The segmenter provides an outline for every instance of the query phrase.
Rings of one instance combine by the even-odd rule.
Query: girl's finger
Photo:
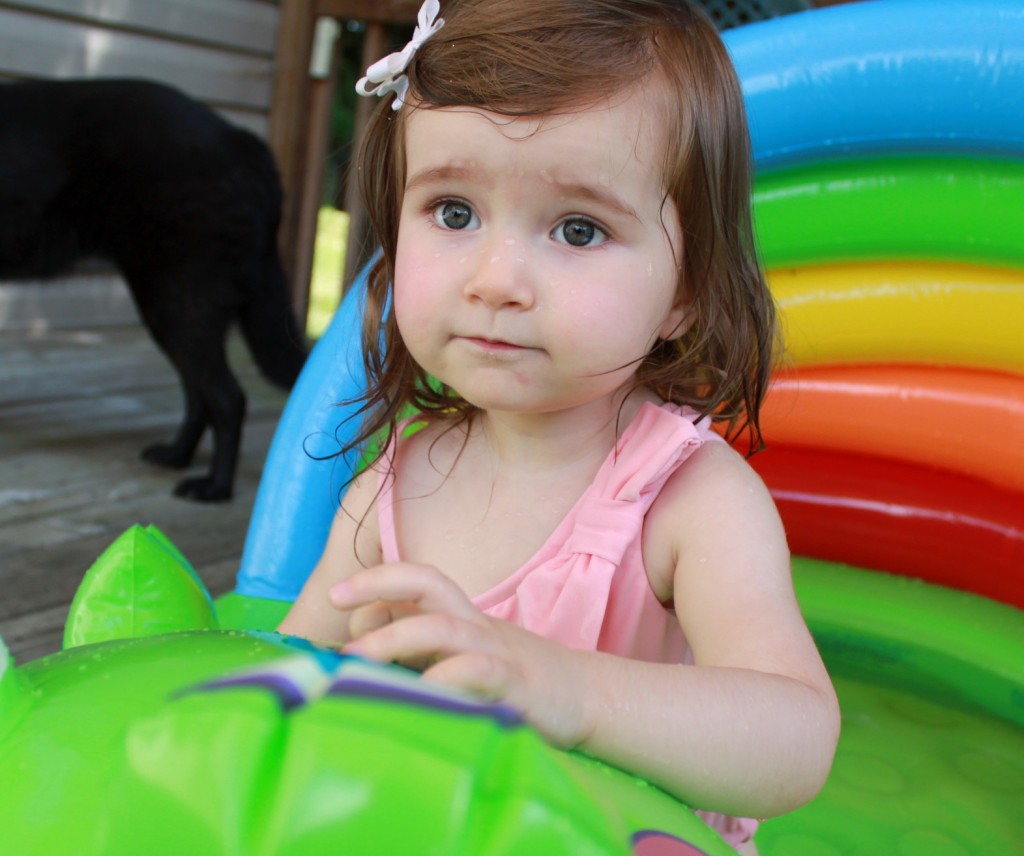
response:
[[[377,600],[359,607],[351,611],[348,622],[348,639],[353,640],[385,626],[398,620],[418,613],[416,606],[409,602],[389,602]]]
[[[353,609],[377,600],[390,601],[410,601],[418,606],[421,611],[431,613],[441,613],[471,619],[479,614],[471,602],[457,585],[432,566],[407,563],[394,563],[359,571],[331,588],[330,597],[332,604],[338,609]]]
[[[347,644],[343,649],[345,653],[355,654],[384,662],[396,662],[408,665],[415,663],[431,662],[454,655],[470,652],[493,654],[496,646],[484,626],[445,614],[431,613],[407,617],[367,633]]]

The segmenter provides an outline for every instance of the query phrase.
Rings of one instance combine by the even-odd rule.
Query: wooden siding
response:
[[[119,274],[100,269],[85,269],[75,274],[44,282],[37,281],[10,283],[0,281],[0,332],[28,332],[40,333],[50,330],[74,329],[85,326],[119,326],[139,323],[138,314],[126,285]],[[0,409],[3,398],[0,394]]]
[[[26,0],[21,2],[0,1],[0,75],[6,78],[145,77],[168,83],[211,105],[232,121],[267,137],[273,82],[278,6],[269,0]]]

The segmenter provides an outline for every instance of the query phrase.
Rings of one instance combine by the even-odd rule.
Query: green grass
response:
[[[324,207],[319,210],[310,289],[310,300],[307,318],[307,335],[317,340],[327,327],[341,299],[342,283],[349,219],[346,213],[330,207]]]

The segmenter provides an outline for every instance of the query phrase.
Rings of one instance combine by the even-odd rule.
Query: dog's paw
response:
[[[143,449],[141,456],[146,462],[169,469],[183,469],[190,466],[192,455],[171,444],[154,444]]]
[[[230,485],[226,486],[219,484],[209,477],[199,477],[181,480],[174,489],[174,495],[191,501],[202,502],[226,502],[232,498],[232,490]]]

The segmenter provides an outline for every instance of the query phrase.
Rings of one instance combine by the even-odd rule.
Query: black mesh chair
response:
[[[738,26],[813,8],[811,0],[698,0],[719,30],[723,30]]]

